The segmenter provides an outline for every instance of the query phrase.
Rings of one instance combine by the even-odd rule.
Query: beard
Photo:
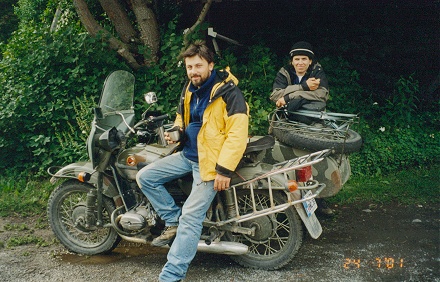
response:
[[[199,87],[205,83],[208,79],[210,74],[208,72],[206,75],[198,74],[194,75],[190,78],[191,80],[191,82],[194,86]]]

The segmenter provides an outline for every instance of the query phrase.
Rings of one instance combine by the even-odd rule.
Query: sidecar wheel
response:
[[[229,232],[225,234],[228,240],[239,242],[245,244],[249,247],[249,251],[246,255],[231,256],[232,259],[242,266],[258,269],[271,270],[279,269],[289,263],[294,257],[298,251],[302,243],[303,237],[303,232],[302,223],[296,211],[292,206],[285,210],[271,215],[261,217],[241,223],[240,225],[246,227],[256,226],[257,228],[254,236],[233,233]],[[240,214],[245,214],[253,211],[250,190],[237,190],[237,194]],[[270,200],[269,193],[265,190],[254,190],[254,194],[258,210],[270,207]],[[276,205],[286,202],[281,193],[273,193],[273,197]]]
[[[121,239],[117,233],[113,228],[105,227],[86,227],[85,222],[86,200],[88,191],[94,186],[74,180],[68,180],[60,185],[52,192],[48,202],[48,207],[47,212],[50,226],[58,240],[70,251],[86,255],[93,255],[111,252],[117,246]],[[115,208],[114,202],[104,196],[103,203],[103,225],[110,224],[110,216]]]
[[[300,132],[287,129],[279,128],[273,128],[273,135],[276,137],[282,142],[288,145],[302,150],[317,151],[332,148],[337,154],[348,154],[357,152],[361,149],[362,141],[360,134],[350,129],[346,133],[346,137],[345,139],[338,136],[330,136],[327,134],[322,134],[318,131],[308,130],[310,131],[304,130]]]

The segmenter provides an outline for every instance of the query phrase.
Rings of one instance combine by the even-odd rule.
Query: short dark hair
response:
[[[213,62],[214,60],[214,54],[207,46],[204,40],[196,40],[181,54],[181,58],[182,56],[184,60],[188,57],[192,57],[196,55],[204,59],[209,63]]]

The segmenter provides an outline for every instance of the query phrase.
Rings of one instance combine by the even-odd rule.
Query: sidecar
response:
[[[319,198],[330,197],[337,194],[348,180],[351,174],[351,169],[349,160],[347,155],[343,154],[333,154],[326,157],[323,161],[313,165],[312,168],[312,174],[314,179],[326,185],[326,188],[320,193]],[[273,164],[306,155],[312,153],[304,150],[297,149],[276,140],[272,149],[263,150],[258,157],[261,162]],[[260,139],[262,136],[253,136],[250,141],[254,141]]]

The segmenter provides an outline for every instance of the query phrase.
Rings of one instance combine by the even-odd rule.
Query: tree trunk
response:
[[[157,62],[158,58],[157,55],[159,48],[160,41],[160,37],[158,25],[155,15],[153,11],[149,6],[149,1],[145,0],[132,0],[131,2],[133,11],[134,11],[137,21],[140,33],[140,38],[144,45],[150,49],[151,55],[146,61],[146,65],[149,65],[153,62]]]
[[[118,35],[121,40],[126,44],[130,44],[136,41],[136,32],[131,23],[126,12],[118,0],[99,0],[102,7],[113,24]]]
[[[116,50],[119,55],[123,57],[134,70],[138,70],[141,66],[135,59],[133,55],[129,51],[128,46],[113,36],[107,31],[99,25],[90,12],[86,3],[84,0],[72,0],[77,13],[83,25],[91,36],[95,37],[101,32],[102,32],[104,39],[105,37],[108,41],[111,49]]]

